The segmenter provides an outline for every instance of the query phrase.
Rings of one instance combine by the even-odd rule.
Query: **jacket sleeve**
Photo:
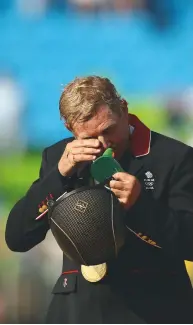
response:
[[[156,199],[149,195],[149,193],[143,190],[138,201],[137,202],[128,214],[128,224],[136,233],[141,232],[153,239],[165,254],[169,254],[181,259],[193,261],[193,149],[188,146],[186,152],[174,166],[171,176],[168,175],[169,182],[165,187],[164,195],[165,199]]]
[[[29,189],[24,197],[16,203],[9,214],[6,226],[5,237],[6,243],[10,250],[18,252],[24,252],[29,250],[39,243],[44,240],[49,229],[49,225],[47,213],[42,217],[38,220],[35,219],[40,215],[39,209],[42,203],[47,201],[46,200],[50,195],[55,199],[56,199],[65,192],[65,185],[68,185],[69,179],[64,177],[59,173],[57,165],[50,168],[48,164],[46,155],[47,149],[45,149],[42,155],[42,161],[40,170],[39,175],[39,179],[35,181]]]

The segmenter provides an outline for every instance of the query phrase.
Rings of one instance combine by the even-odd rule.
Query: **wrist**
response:
[[[75,170],[74,165],[73,167],[67,159],[63,160],[65,159],[61,159],[58,164],[58,169],[60,174],[64,177],[68,177],[73,175]]]

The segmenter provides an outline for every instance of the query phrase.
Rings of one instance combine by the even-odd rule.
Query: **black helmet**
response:
[[[125,237],[126,229],[124,221],[124,210],[114,194],[108,187],[99,184],[94,186],[83,186],[68,193],[64,193],[57,201],[49,201],[49,220],[51,230],[59,246],[67,257],[81,264],[88,265],[94,265],[106,262],[110,259],[115,258],[125,241]]]

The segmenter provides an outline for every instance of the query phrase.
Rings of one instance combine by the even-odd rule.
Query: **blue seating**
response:
[[[124,17],[116,15],[110,15],[98,17],[92,17],[84,16],[84,19],[77,15],[68,13],[64,16],[56,15],[49,15],[41,19],[28,19],[19,17],[13,12],[0,18],[0,38],[1,42],[0,59],[1,64],[11,67],[17,74],[16,76],[26,92],[28,107],[26,117],[29,145],[44,146],[70,134],[63,127],[59,119],[58,102],[63,86],[78,75],[98,74],[110,77],[125,96],[136,94],[144,95],[151,94],[158,94],[166,91],[183,90],[193,82],[192,47],[193,40],[191,35],[192,31],[193,11],[188,13],[181,16],[181,29],[176,25],[167,31],[161,32],[155,29],[145,14],[125,14]]]

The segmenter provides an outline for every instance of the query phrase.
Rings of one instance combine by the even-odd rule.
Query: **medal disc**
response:
[[[103,264],[87,266],[85,265],[81,265],[81,271],[83,276],[87,281],[92,282],[97,282],[101,280],[105,275],[107,271],[107,267],[106,263],[101,263]]]

